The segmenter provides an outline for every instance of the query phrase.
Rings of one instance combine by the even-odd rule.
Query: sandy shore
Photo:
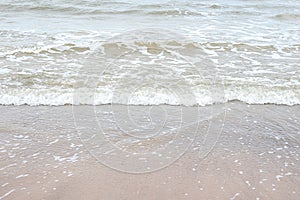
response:
[[[129,107],[121,106],[96,106],[78,106],[74,108],[70,106],[51,107],[45,106],[0,106],[0,199],[157,199],[298,199],[300,192],[300,148],[300,136],[299,132],[300,106],[250,105],[234,102],[226,105],[227,108],[201,109],[196,113],[197,108],[180,108],[172,106],[154,107],[150,109],[151,116],[141,117],[151,107],[143,106],[130,107],[130,117],[138,124],[129,124],[125,114]],[[132,135],[118,134],[118,130],[124,134],[133,130]],[[165,134],[151,135],[154,130]],[[135,125],[141,129],[128,129]],[[97,135],[101,129],[105,134]],[[112,126],[117,121],[118,127]],[[118,154],[120,150],[127,153]],[[156,128],[163,124],[162,129]]]

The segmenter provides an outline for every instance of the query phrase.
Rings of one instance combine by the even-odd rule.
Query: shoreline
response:
[[[225,105],[234,103],[241,104],[245,104],[251,106],[262,106],[266,105],[266,106],[270,105],[279,106],[286,106],[291,107],[296,106],[300,106],[300,104],[293,104],[275,103],[249,103],[239,100],[229,100],[229,101],[218,103],[209,104],[205,105],[187,105],[181,104],[177,105],[167,104],[151,104],[147,105],[139,104],[127,104],[113,103],[90,105],[92,104],[82,104],[78,105],[70,104],[54,105],[42,104],[37,105],[23,104],[18,105],[12,104],[0,104],[0,106],[15,106],[19,107],[19,106],[38,107],[54,107],[73,106],[91,106],[95,107],[102,106],[141,106],[139,107],[148,106],[171,106],[194,107],[202,107],[218,105]]]

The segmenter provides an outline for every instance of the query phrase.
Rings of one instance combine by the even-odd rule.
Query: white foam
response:
[[[1,197],[0,195],[0,200],[3,199],[8,196],[16,190],[14,189],[11,190],[3,195]]]
[[[148,88],[129,94],[128,91],[114,93],[112,89],[108,88],[104,88],[93,90],[82,90],[74,92],[73,89],[56,90],[42,89],[0,89],[0,104],[5,105],[29,105],[33,106],[44,105],[51,105],[55,106],[64,105],[96,105],[109,104],[140,105],[158,105],[162,104],[175,105],[185,105],[187,106],[198,105],[202,106],[209,105],[216,103],[224,103],[230,101],[236,100],[251,104],[272,104],[295,105],[300,104],[300,89],[296,89],[292,90],[279,88],[250,86],[238,87],[231,86],[226,88],[219,94],[214,94],[208,89],[197,87],[191,88],[191,93],[181,94],[162,89]]]

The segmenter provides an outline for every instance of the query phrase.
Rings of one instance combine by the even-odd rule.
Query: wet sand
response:
[[[132,126],[123,115],[128,107],[116,105],[113,109],[109,106],[61,106],[57,107],[41,106],[34,107],[26,106],[0,106],[0,199],[164,199],[298,199],[300,191],[300,148],[300,135],[299,130],[300,106],[258,105],[248,105],[237,102],[232,102],[221,108],[207,110],[200,107],[200,115],[196,107],[163,106],[163,111],[154,106],[151,111],[152,116],[150,125],[146,123],[149,118],[139,117],[150,108],[146,106],[129,107],[130,115],[141,129],[133,133],[141,135],[116,135],[117,130],[125,132],[124,128]],[[163,124],[162,135],[152,135],[150,130],[155,130],[158,124]],[[100,133],[99,126],[107,134],[104,139],[92,133]],[[127,153],[123,155],[115,153],[112,147],[117,147]],[[178,130],[174,138],[174,132],[165,130],[164,127]],[[118,122],[119,127],[112,127],[114,122]],[[156,138],[156,140],[147,139],[147,135]],[[112,119],[109,113],[115,113]],[[131,138],[139,138],[138,142]],[[105,145],[110,142],[113,146]],[[169,114],[164,116],[165,110]],[[116,112],[124,109],[124,112]],[[148,133],[143,134],[142,130]],[[154,129],[150,127],[154,124]]]

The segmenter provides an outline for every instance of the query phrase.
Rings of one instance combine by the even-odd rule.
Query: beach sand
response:
[[[171,134],[163,135],[153,135],[157,140],[147,140],[138,145],[131,140],[133,136],[117,136],[113,134],[117,131],[108,124],[113,118],[123,129],[130,126],[121,112],[111,118],[102,115],[108,116],[109,111],[132,110],[130,117],[140,119],[139,124],[143,123],[139,115],[151,106],[95,106],[56,106],[0,106],[0,199],[154,199],[299,199],[300,189],[300,148],[300,136],[299,132],[300,106],[260,105],[249,105],[238,102],[231,102],[221,108],[214,106],[205,108],[217,107],[209,114],[201,108],[199,118],[193,118],[198,107],[161,106],[170,115],[166,115],[156,106],[152,107],[152,116],[151,121],[158,124],[164,121],[162,116],[166,116],[167,120],[164,126],[173,128],[180,124],[174,116],[179,113],[189,113],[180,115],[183,129],[178,129],[176,137]],[[121,145],[128,154],[115,154],[105,145],[108,141],[100,141],[102,137],[94,136],[94,132],[100,134],[99,123],[102,131],[109,132],[108,140],[116,146]],[[153,152],[159,143],[168,143],[169,146]],[[136,161],[134,152],[143,152],[144,158]],[[97,124],[92,120],[97,115],[101,116]],[[149,131],[143,138],[150,135]],[[146,125],[141,127],[146,131]],[[161,152],[157,157],[156,152]]]

